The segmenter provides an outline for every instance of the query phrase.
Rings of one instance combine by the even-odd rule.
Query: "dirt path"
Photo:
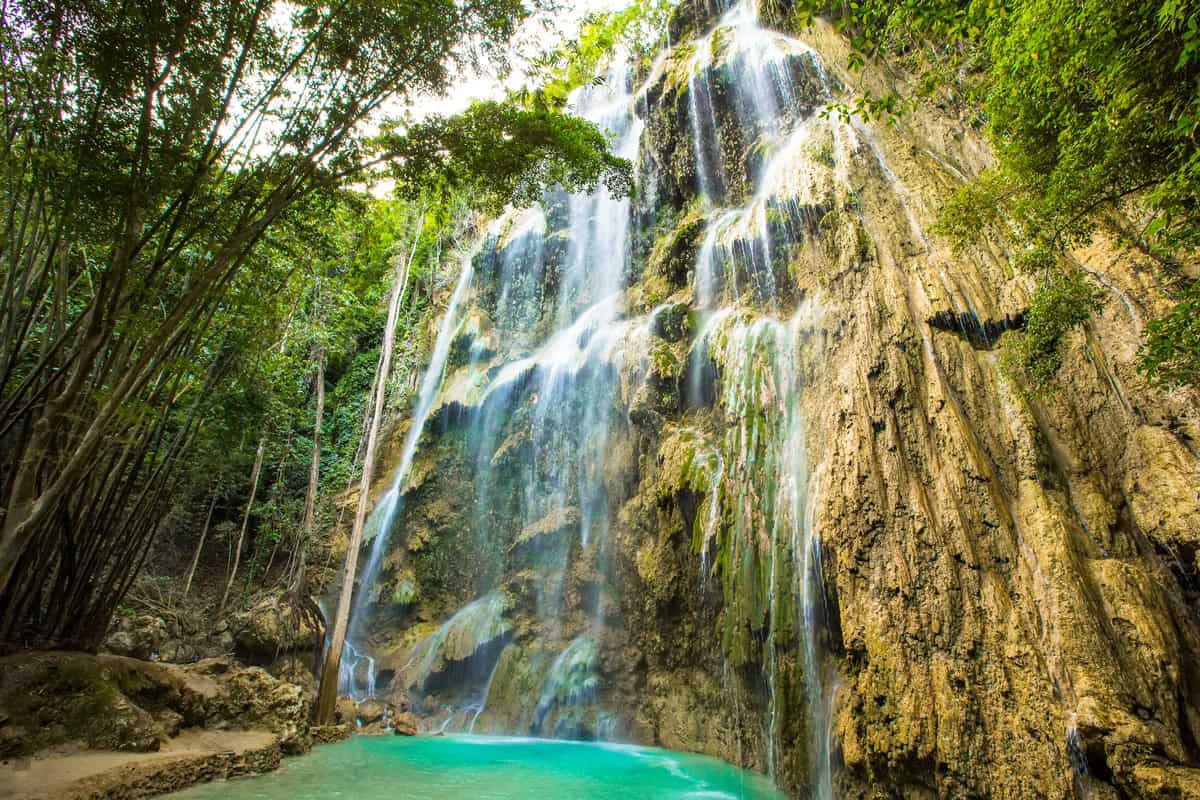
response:
[[[278,766],[281,754],[276,735],[265,731],[220,731],[185,731],[165,744],[158,753],[139,753],[82,751],[44,755],[0,766],[0,800],[65,800],[69,798],[116,798],[127,799],[153,796],[216,778],[271,770]]]

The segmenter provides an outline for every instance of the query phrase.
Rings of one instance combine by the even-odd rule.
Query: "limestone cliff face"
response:
[[[1000,366],[1006,333],[982,321],[1019,318],[1031,285],[1009,265],[1009,243],[991,240],[958,254],[926,232],[947,192],[988,164],[987,146],[964,112],[951,106],[925,108],[888,127],[822,117],[823,105],[883,76],[847,72],[845,44],[824,25],[791,36],[767,30],[745,7],[718,13],[685,2],[672,21],[671,50],[611,77],[604,97],[580,101],[637,154],[640,186],[633,202],[549,196],[541,209],[502,218],[470,262],[471,291],[455,322],[448,364],[409,473],[378,574],[370,575],[367,635],[381,692],[410,695],[427,725],[564,736],[608,736],[706,752],[773,773],[780,786],[801,797],[1200,797],[1200,632],[1196,590],[1200,516],[1200,400],[1190,391],[1165,394],[1146,386],[1133,367],[1143,324],[1167,305],[1157,271],[1146,259],[1102,238],[1074,257],[1108,294],[1104,310],[1071,338],[1056,393],[1041,399]]]

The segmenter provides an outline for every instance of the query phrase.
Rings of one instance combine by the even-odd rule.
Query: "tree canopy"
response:
[[[193,446],[254,449],[261,422],[245,427],[248,418],[281,420],[306,389],[307,357],[294,347],[297,315],[308,315],[307,347],[333,337],[327,326],[352,324],[353,315],[331,312],[353,281],[376,279],[332,262],[347,254],[318,223],[355,214],[352,186],[391,164],[410,199],[438,188],[438,197],[421,203],[443,209],[454,200],[443,189],[487,186],[486,205],[528,196],[540,179],[580,186],[603,180],[620,187],[629,167],[609,154],[604,138],[587,123],[498,104],[479,105],[458,118],[434,118],[374,135],[369,124],[387,107],[443,91],[461,70],[503,65],[509,40],[529,11],[521,0],[413,0],[333,3],[227,2],[223,0],[36,0],[1,8],[0,65],[4,231],[0,253],[0,435],[7,457],[0,469],[4,514],[0,537],[0,638],[87,642],[100,634],[159,526],[164,504],[182,480],[181,455]],[[263,387],[267,376],[295,394],[287,398]],[[373,233],[354,222],[360,254]],[[429,232],[419,225],[416,240],[428,244]]]

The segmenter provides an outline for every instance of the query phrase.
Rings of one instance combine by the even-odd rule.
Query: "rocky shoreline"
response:
[[[116,800],[130,800],[167,794],[199,783],[268,772],[278,768],[285,753],[276,737],[264,732],[251,732],[236,738],[240,748],[214,752],[202,752],[163,758],[148,758],[144,756],[126,756],[114,766],[94,764],[103,768],[97,772],[89,772],[87,763],[75,763],[88,756],[72,755],[52,755],[33,759],[7,776],[0,785],[0,797],[25,798],[29,800],[77,800],[105,798]],[[64,766],[71,779],[64,781],[55,777],[63,774]]]
[[[309,726],[310,701],[301,686],[278,680],[260,668],[245,667],[228,658],[207,659],[188,665],[173,665],[118,656],[62,652],[26,653],[0,658],[0,799],[107,798],[126,800],[161,795],[203,782],[264,773],[278,768],[284,757],[308,752],[313,745],[343,740],[351,735],[351,725]]]

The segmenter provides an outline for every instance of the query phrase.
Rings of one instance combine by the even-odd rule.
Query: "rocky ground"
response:
[[[306,688],[274,678],[262,668],[245,666],[230,658],[208,658],[188,664],[170,664],[121,656],[60,652],[31,652],[0,658],[0,798],[131,798],[158,795],[200,782],[275,769],[283,756],[304,753],[314,744],[348,737],[350,725],[315,727],[309,725],[311,702]]]
[[[52,752],[18,762],[0,778],[0,798],[40,798],[145,797],[168,793],[200,782],[270,771],[279,765],[282,753],[277,737],[267,731],[187,731],[163,744],[157,753],[96,752]]]

